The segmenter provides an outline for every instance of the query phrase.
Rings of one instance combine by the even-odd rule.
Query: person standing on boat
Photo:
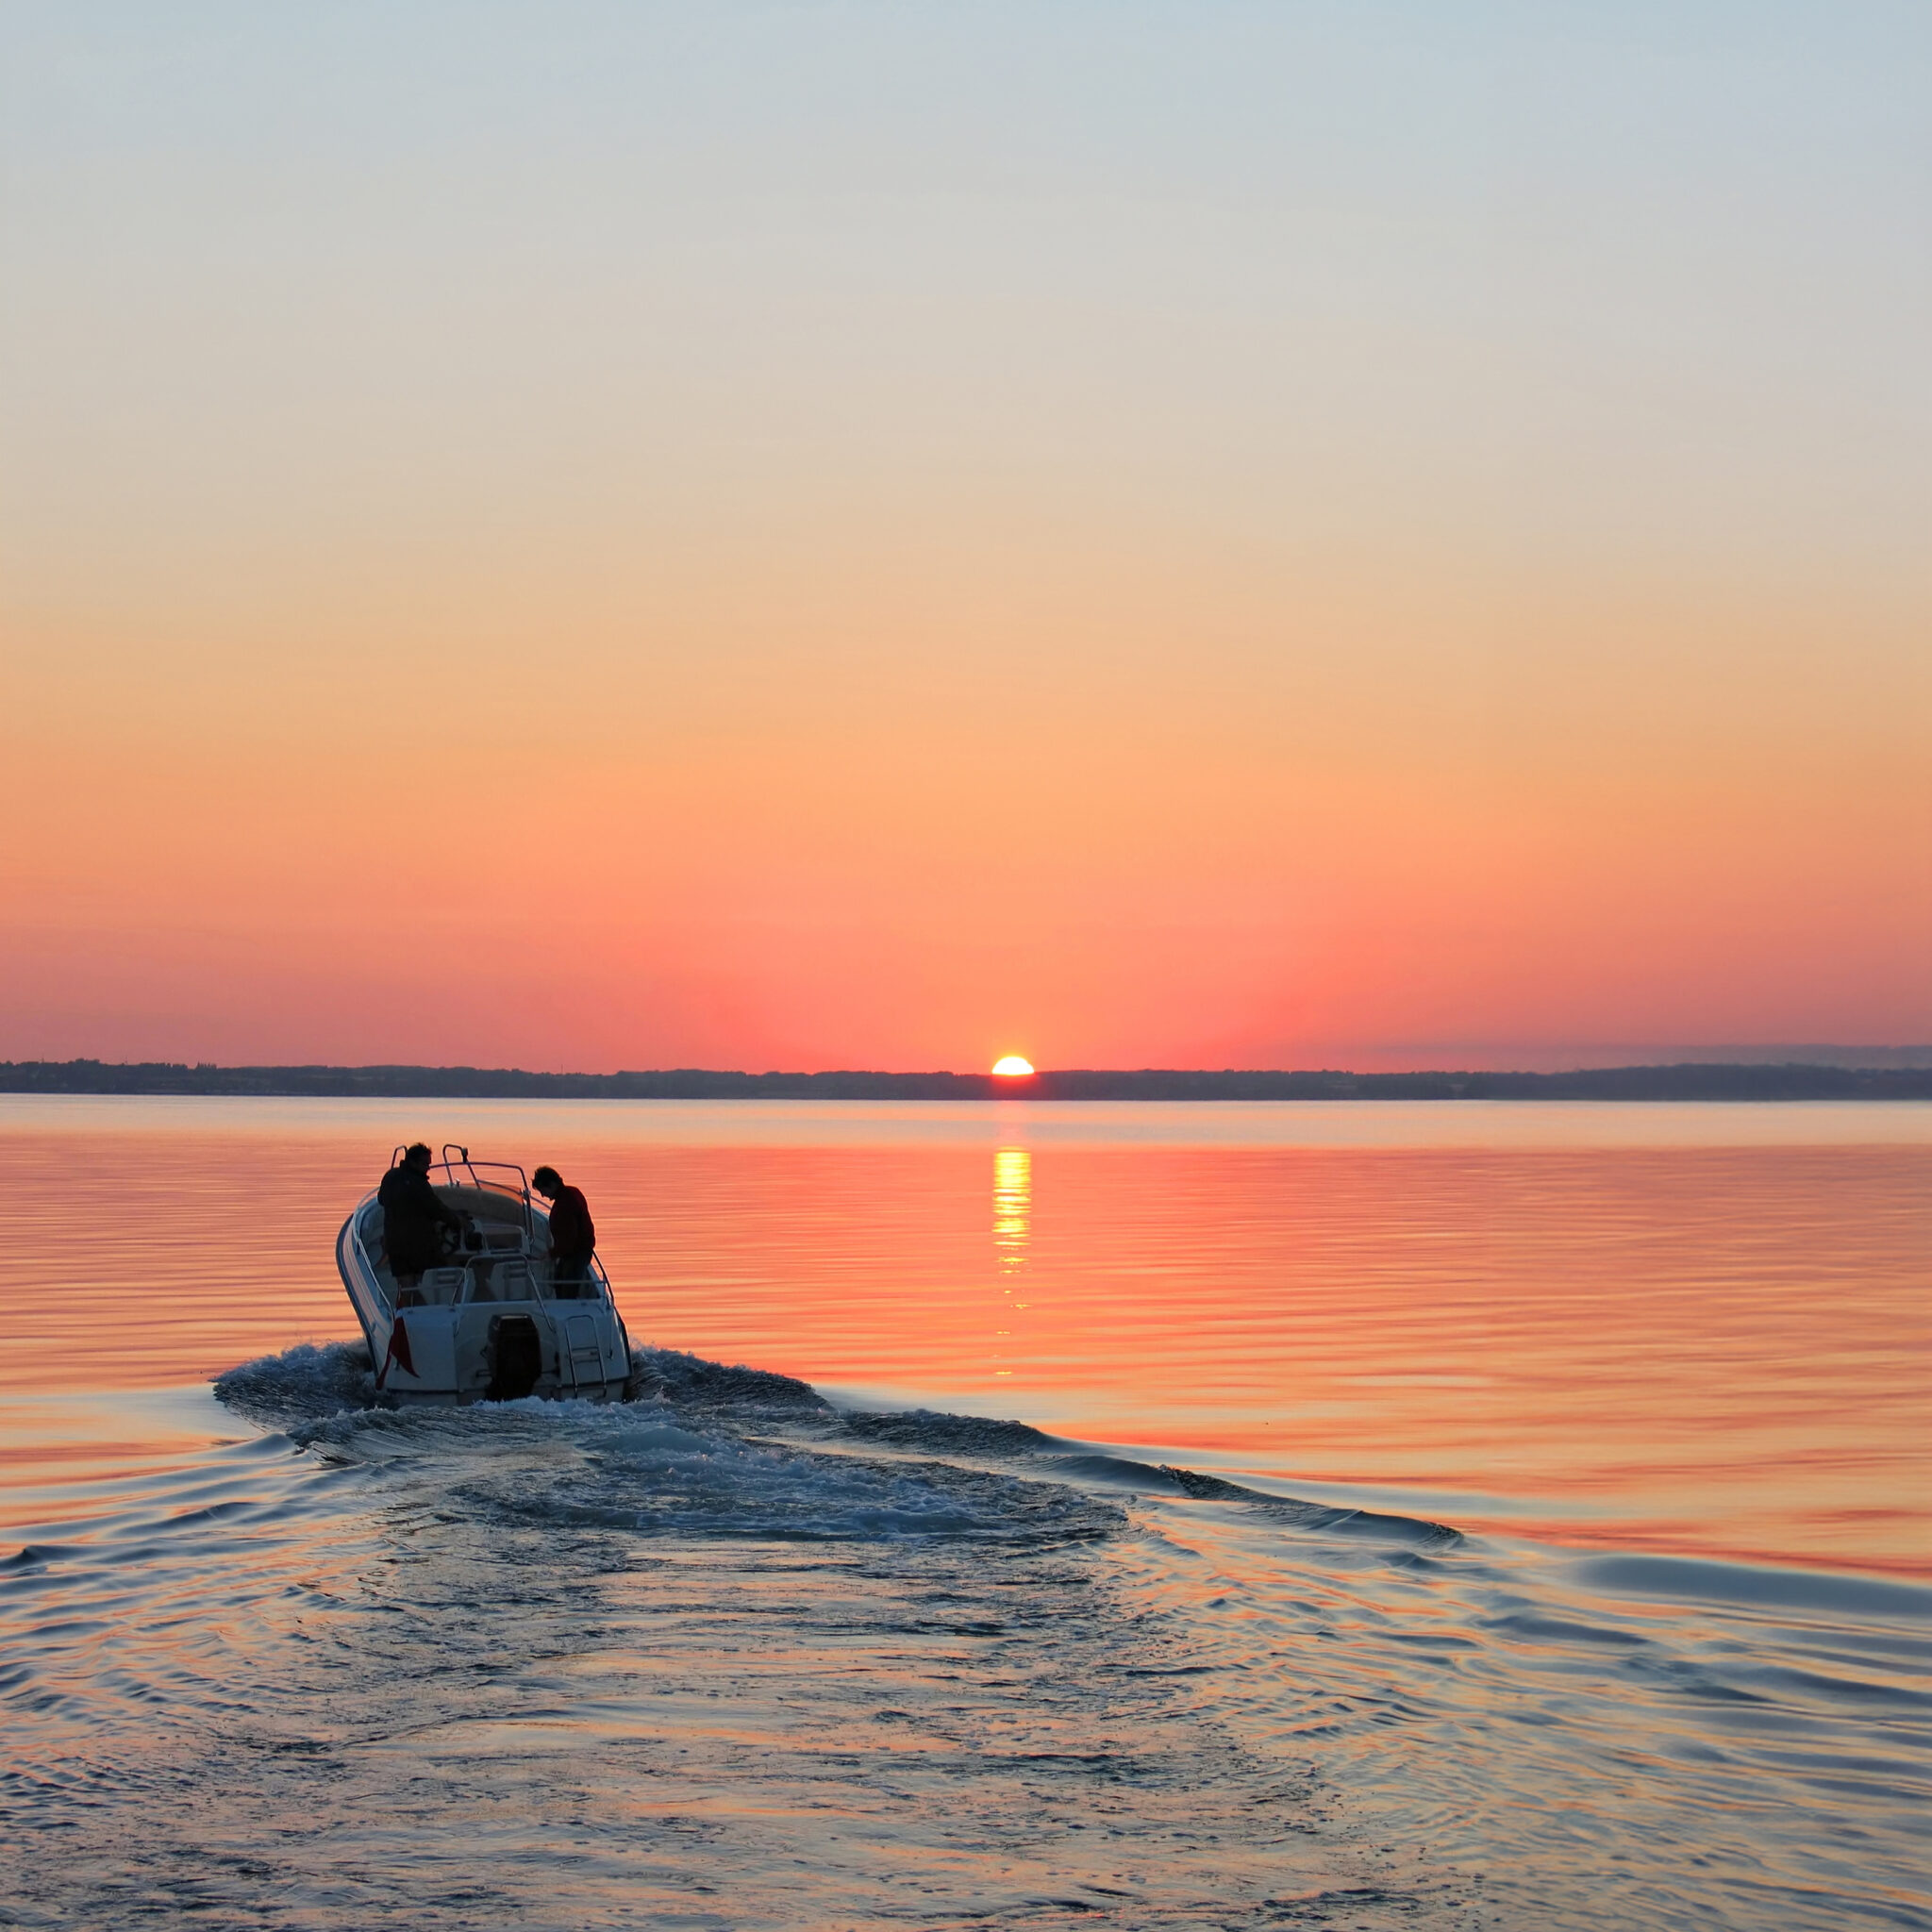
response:
[[[550,1203],[548,1213],[553,1266],[553,1285],[561,1298],[578,1298],[595,1247],[595,1228],[583,1192],[565,1183],[554,1168],[546,1165],[535,1169],[531,1186]]]
[[[432,1152],[425,1144],[416,1143],[408,1148],[401,1161],[390,1169],[379,1187],[377,1199],[384,1210],[384,1239],[391,1272],[399,1287],[415,1287],[425,1269],[438,1265],[443,1255],[441,1232],[445,1226],[461,1234],[463,1220],[440,1199],[428,1178]]]

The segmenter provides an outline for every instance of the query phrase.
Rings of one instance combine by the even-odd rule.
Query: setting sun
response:
[[[1030,1076],[1036,1070],[1028,1060],[1019,1055],[1008,1055],[997,1060],[991,1070],[994,1075],[1013,1077]]]

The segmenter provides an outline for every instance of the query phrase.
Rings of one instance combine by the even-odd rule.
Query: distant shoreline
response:
[[[1554,1074],[1439,1071],[1378,1074],[1328,1071],[1045,1070],[1020,1080],[975,1074],[842,1072],[754,1074],[706,1069],[567,1074],[465,1067],[213,1066],[163,1063],[111,1063],[85,1060],[0,1062],[0,1093],[434,1099],[686,1099],[870,1101],[992,1101],[996,1100],[1224,1102],[1357,1100],[1702,1101],[1932,1100],[1932,1068],[1857,1068],[1801,1062],[1784,1064],[1724,1063],[1611,1067]]]

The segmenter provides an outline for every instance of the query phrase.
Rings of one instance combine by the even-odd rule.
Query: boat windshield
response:
[[[514,1163],[473,1159],[467,1148],[452,1143],[445,1143],[441,1159],[430,1163],[428,1171],[432,1185],[446,1189],[472,1190],[516,1204],[526,1240],[534,1236],[535,1227],[530,1189],[525,1169]],[[400,1145],[392,1152],[391,1168],[402,1162],[407,1150]]]

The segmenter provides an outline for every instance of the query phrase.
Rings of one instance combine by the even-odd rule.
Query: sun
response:
[[[1022,1077],[1033,1075],[1035,1069],[1028,1060],[1019,1055],[1008,1055],[996,1061],[991,1070],[994,1075],[1008,1077]]]

